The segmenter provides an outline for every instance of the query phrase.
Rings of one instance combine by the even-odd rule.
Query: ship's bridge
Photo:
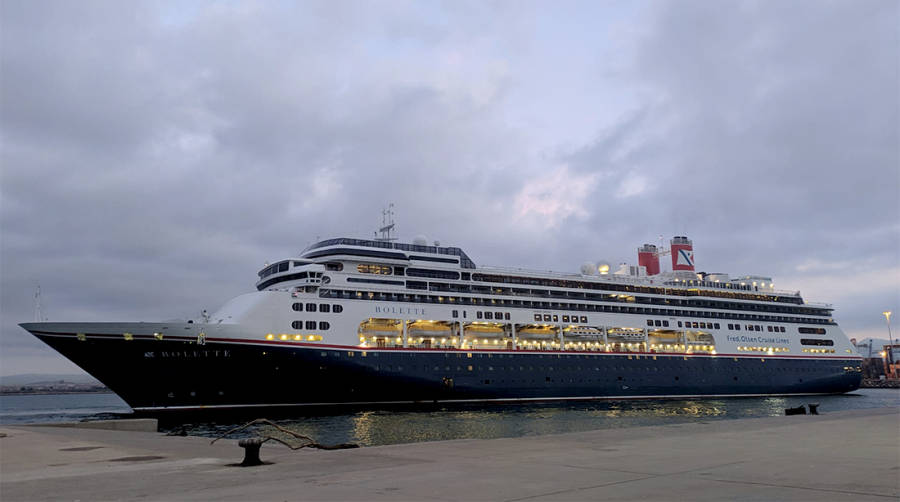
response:
[[[291,286],[313,287],[317,287],[321,284],[324,271],[324,266],[313,262],[309,260],[297,259],[290,259],[288,260],[283,260],[267,266],[258,273],[259,279],[256,285],[257,290],[261,291],[279,283],[291,282]]]

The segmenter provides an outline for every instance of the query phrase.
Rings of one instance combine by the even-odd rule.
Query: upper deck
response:
[[[351,280],[355,282],[379,283],[394,288],[422,289],[426,284],[405,279],[414,277],[436,279],[449,282],[450,290],[462,292],[466,284],[483,283],[536,286],[569,290],[604,290],[670,297],[712,297],[757,302],[773,302],[800,305],[805,304],[798,291],[775,290],[770,283],[764,288],[738,280],[727,281],[709,280],[700,274],[678,275],[635,276],[615,274],[590,275],[503,267],[478,267],[461,248],[346,238],[336,238],[317,242],[304,250],[300,258],[280,261],[261,270],[256,288],[262,290],[278,283],[312,277],[312,272],[292,270],[296,267],[313,264],[325,264],[333,261],[379,263],[384,266],[356,266],[358,274],[392,275],[404,280]],[[831,305],[817,304],[821,308],[830,309]],[[459,283],[463,288],[455,287],[451,283]]]

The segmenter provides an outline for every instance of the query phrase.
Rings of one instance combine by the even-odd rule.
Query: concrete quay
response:
[[[205,438],[165,436],[159,433],[93,429],[21,426],[0,428],[0,500],[342,500],[480,500],[525,501],[559,500],[838,501],[880,501],[900,499],[900,408],[885,408],[798,416],[729,420],[491,440],[461,440],[328,451],[306,449],[293,451],[271,442],[264,445],[260,456],[271,465],[237,468],[243,454],[236,440],[221,440],[212,445]]]

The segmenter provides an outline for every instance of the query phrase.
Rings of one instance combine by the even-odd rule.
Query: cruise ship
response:
[[[861,359],[832,316],[832,306],[805,302],[798,291],[777,291],[769,277],[695,272],[692,240],[680,235],[671,239],[669,248],[647,244],[638,249],[638,265],[585,264],[576,274],[477,266],[463,250],[415,238],[412,243],[397,242],[388,234],[376,239],[334,238],[314,243],[297,256],[267,264],[258,274],[255,291],[234,298],[216,312],[182,322],[80,323],[52,322],[24,323],[23,327],[109,387],[138,412],[154,413],[178,410],[448,402],[477,402],[834,394],[857,390],[861,381]],[[671,256],[672,270],[660,271],[660,257]]]

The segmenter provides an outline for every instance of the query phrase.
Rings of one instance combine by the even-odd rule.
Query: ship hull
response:
[[[137,411],[151,413],[176,410],[331,405],[393,404],[425,402],[459,402],[735,396],[848,393],[860,385],[859,358],[667,354],[634,353],[397,349],[372,349],[273,341],[262,343],[250,340],[168,336],[157,338],[150,334],[114,335],[52,331],[35,324],[22,326],[109,387]]]

